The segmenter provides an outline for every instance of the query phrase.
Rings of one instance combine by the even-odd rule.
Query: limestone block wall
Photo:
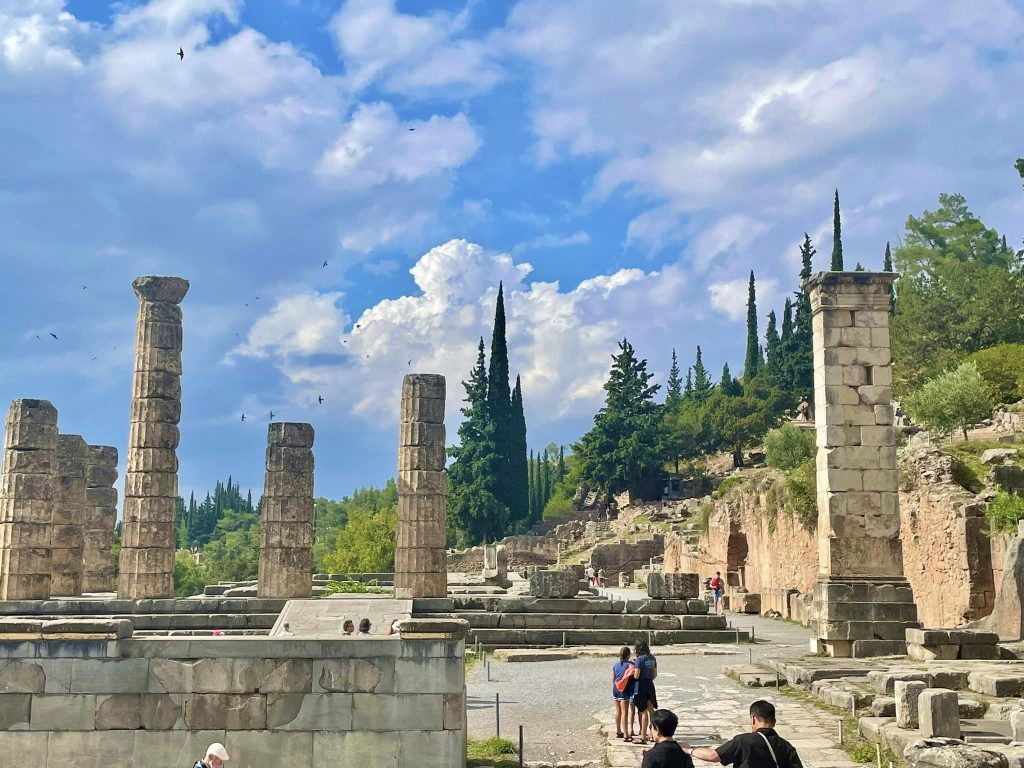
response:
[[[465,764],[465,718],[464,639],[335,640],[258,638],[204,639],[130,639],[115,641],[53,640],[2,644],[0,663],[0,755],[17,756],[17,764],[53,768],[88,765],[109,768],[180,768],[194,763],[212,741],[223,742],[231,756],[231,768],[362,766],[373,768],[462,768]]]
[[[663,535],[657,534],[652,538],[629,542],[623,541],[600,544],[594,547],[590,561],[597,570],[604,568],[607,580],[617,580],[620,573],[631,574],[649,564],[652,558],[661,557],[665,551],[665,540]]]
[[[498,542],[504,546],[509,558],[509,566],[512,570],[531,565],[552,565],[558,561],[559,545],[557,539],[547,536],[522,535],[507,537]],[[483,569],[483,546],[478,546],[466,549],[450,551],[447,555],[448,568],[449,572],[470,572]]]

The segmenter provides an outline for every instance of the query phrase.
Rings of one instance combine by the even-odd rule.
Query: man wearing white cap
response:
[[[229,759],[228,753],[223,745],[219,743],[214,743],[209,746],[203,759],[196,762],[194,768],[222,768]]]

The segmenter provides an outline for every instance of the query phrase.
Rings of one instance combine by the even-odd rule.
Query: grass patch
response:
[[[837,745],[855,761],[863,764],[874,765],[876,760],[876,748],[875,744],[860,737],[858,730],[858,722],[847,710],[823,703],[805,690],[787,686],[778,691],[782,696],[794,699],[841,718],[843,722],[844,742]],[[902,758],[883,746],[881,752],[883,766],[890,763],[897,768],[905,768],[906,765]],[[837,732],[834,738],[839,738]]]
[[[747,479],[740,474],[736,474],[728,477],[721,481],[711,495],[713,499],[717,500],[721,498],[734,488],[742,484]]]
[[[514,761],[517,765],[515,746],[511,740],[495,736],[485,739],[469,740],[467,744],[467,754],[471,766],[474,761],[483,762],[488,761],[508,760],[510,764]]]
[[[387,588],[379,587],[376,580],[371,580],[365,583],[357,581],[338,581],[330,580],[327,584],[323,593],[324,596],[343,593],[348,594],[388,594],[392,591]]]
[[[942,447],[944,451],[958,461],[959,466],[954,465],[953,472],[953,480],[972,493],[979,493],[983,488],[990,468],[980,462],[980,456],[986,450],[994,448],[1012,448],[1017,446],[1006,442],[985,440],[950,443]],[[1022,459],[1018,456],[1016,463],[1023,466]]]
[[[989,521],[991,530],[996,533],[1011,533],[1016,531],[1018,522],[1024,518],[1024,498],[1014,493],[999,491],[989,504],[986,510],[986,516]]]

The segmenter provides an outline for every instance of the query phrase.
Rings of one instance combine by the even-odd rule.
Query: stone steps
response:
[[[472,629],[550,629],[565,630],[584,629],[607,630],[653,630],[657,631],[686,630],[724,630],[728,627],[726,616],[704,615],[613,614],[502,613],[477,611],[457,611],[449,613],[431,615],[438,617],[466,619]]]
[[[108,599],[0,600],[0,615],[23,615],[27,616],[48,615],[62,616],[81,615],[204,613],[225,614],[239,613],[254,614],[279,614],[287,601],[283,599],[233,598],[208,597],[204,598],[178,598],[133,600]]]
[[[506,647],[548,647],[566,645],[631,645],[641,639],[646,640],[652,645],[731,643],[749,641],[749,633],[739,630],[726,629],[720,630],[636,630],[614,629],[489,629],[478,628],[470,630],[468,643],[480,642],[485,648]]]

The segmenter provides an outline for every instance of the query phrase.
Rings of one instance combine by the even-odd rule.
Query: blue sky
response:
[[[569,443],[587,429],[617,340],[627,335],[663,381],[672,346],[688,364],[698,342],[711,369],[741,366],[746,275],[756,270],[762,318],[794,288],[803,231],[816,239],[822,269],[830,254],[831,190],[842,192],[846,259],[878,267],[886,240],[897,240],[907,215],[933,207],[940,191],[960,191],[986,222],[1020,242],[1024,195],[1011,164],[1024,153],[1019,94],[1024,93],[1024,10],[1006,0],[868,0],[855,4],[816,0],[469,2],[158,0],[107,4],[94,0],[8,0],[0,4],[0,268],[5,288],[0,306],[0,400],[44,396],[59,408],[61,429],[124,450],[127,437],[137,274],[172,274],[187,277],[180,486],[184,494],[230,474],[260,492],[267,415],[316,425],[317,494],[336,497],[394,474],[400,377],[411,370],[448,376],[450,438],[478,336],[488,333],[498,280],[507,285],[512,369],[523,374],[530,444]]]

